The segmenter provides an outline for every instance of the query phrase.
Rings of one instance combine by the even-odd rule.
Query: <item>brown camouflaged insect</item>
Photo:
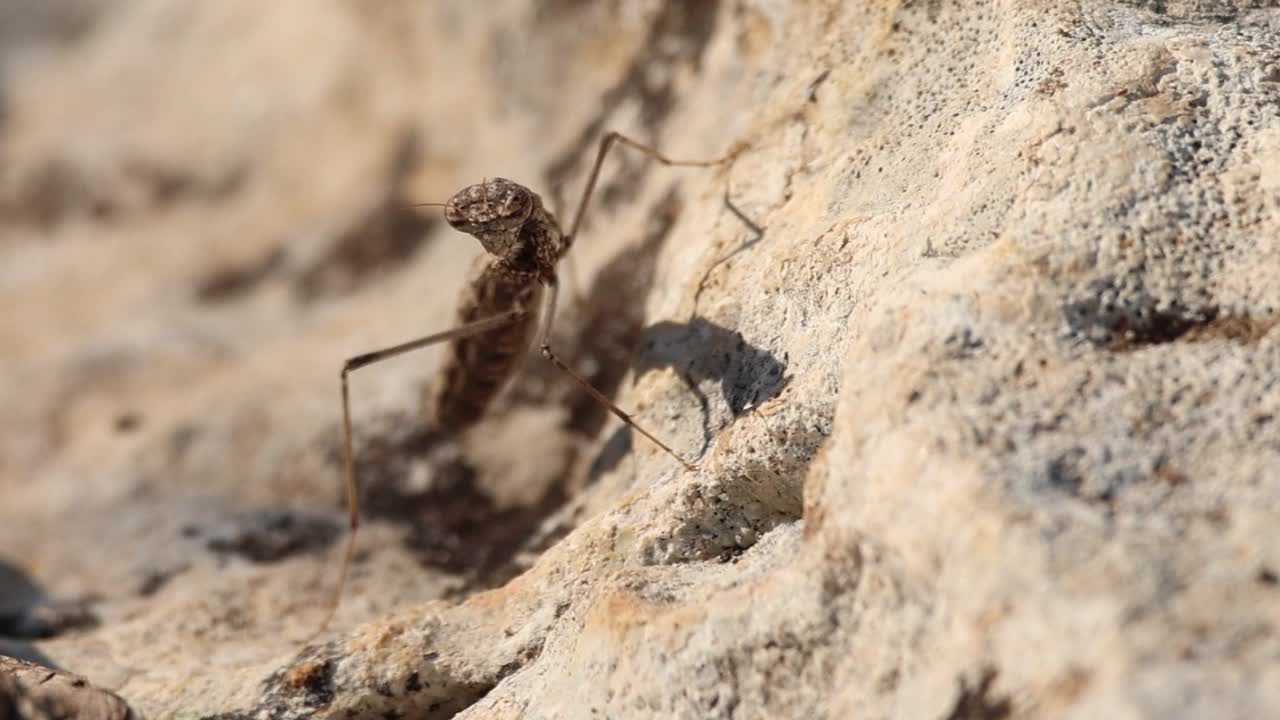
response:
[[[435,383],[431,411],[436,426],[457,434],[476,423],[516,369],[536,330],[540,354],[579,383],[600,403],[691,471],[698,469],[649,432],[562,361],[549,345],[558,292],[557,264],[570,250],[592,195],[605,157],[616,143],[627,145],[668,166],[712,167],[730,161],[741,149],[714,161],[676,161],[668,158],[655,149],[613,131],[603,138],[567,235],[536,193],[513,181],[496,177],[463,189],[443,204],[423,203],[443,207],[446,221],[456,229],[478,238],[487,254],[476,264],[459,302],[456,328],[350,358],[341,367],[344,467],[349,516],[349,535],[337,585],[328,613],[317,634],[323,631],[336,612],[351,562],[358,525],[358,489],[352,446],[348,376],[354,370],[440,342],[451,341],[450,351]]]

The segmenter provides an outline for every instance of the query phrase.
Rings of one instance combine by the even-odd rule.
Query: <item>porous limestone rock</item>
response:
[[[30,578],[27,605],[86,602],[97,619],[28,645],[33,654],[113,690],[151,717],[518,718],[1258,718],[1280,713],[1280,199],[1280,11],[1251,0],[1028,2],[543,1],[317,2],[78,2],[75,29],[0,56],[5,110],[0,128],[0,299],[5,311],[0,529],[4,559]],[[480,249],[413,202],[438,201],[465,184],[498,175],[529,184],[567,219],[604,131],[621,129],[679,159],[734,158],[716,169],[669,168],[617,150],[572,255],[555,340],[573,363],[699,468],[690,472],[608,416],[535,356],[481,425],[457,439],[420,416],[439,348],[355,373],[353,388],[367,523],[335,623],[309,642],[334,586],[342,521],[336,373],[344,357],[447,327],[466,266]]]

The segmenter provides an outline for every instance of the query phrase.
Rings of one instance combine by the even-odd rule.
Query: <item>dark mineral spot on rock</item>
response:
[[[327,674],[331,666],[330,662],[314,660],[294,666],[283,677],[282,682],[289,687],[295,689],[304,689],[313,693],[323,689]]]
[[[1095,287],[1096,297],[1067,304],[1062,309],[1065,324],[1071,332],[1092,343],[1113,351],[1126,352],[1150,346],[1176,342],[1204,343],[1221,340],[1246,345],[1254,345],[1280,322],[1280,316],[1270,314],[1258,317],[1227,315],[1219,308],[1211,306],[1185,307],[1176,302],[1157,307],[1150,297],[1130,304],[1100,299],[1118,293],[1110,284],[1100,283]]]
[[[993,686],[998,676],[998,671],[990,666],[982,670],[976,683],[970,687],[968,680],[962,676],[959,680],[959,692],[952,710],[945,716],[946,720],[1004,720],[1013,714],[1013,706],[1009,697],[997,697],[993,692]]]
[[[113,423],[113,429],[117,432],[122,434],[129,433],[139,428],[142,422],[142,416],[134,412],[125,412],[117,416]]]
[[[1264,566],[1257,571],[1256,577],[1258,582],[1264,586],[1275,587],[1280,584],[1280,575],[1274,569]]]
[[[183,528],[184,537],[202,538],[209,550],[219,554],[236,555],[251,561],[261,563],[275,562],[294,554],[328,546],[338,537],[340,525],[336,520],[327,516],[305,514],[289,510],[256,510],[238,514],[219,525],[207,528],[191,526]]]
[[[145,571],[141,580],[138,584],[137,593],[145,598],[157,593],[175,577],[189,568],[184,564],[166,568],[153,568]],[[184,536],[186,531],[191,528],[184,528]]]
[[[1254,345],[1280,323],[1280,315],[1270,315],[1258,318],[1246,317],[1222,317],[1208,323],[1193,328],[1187,332],[1185,340],[1189,342],[1208,342],[1216,340],[1224,340],[1245,345]]]
[[[274,248],[260,258],[243,265],[230,266],[215,270],[203,279],[196,288],[196,299],[204,303],[215,303],[236,299],[247,295],[283,267],[286,256],[285,248]]]
[[[316,646],[309,646],[303,650],[295,661],[271,674],[264,682],[263,705],[267,707],[296,707],[299,702],[308,709],[324,707],[333,702],[335,690],[334,681],[336,648],[331,642]]]
[[[244,183],[247,170],[243,165],[210,171],[175,165],[154,158],[135,155],[114,159],[113,167],[107,172],[77,158],[59,155],[44,159],[40,164],[26,169],[0,192],[0,222],[44,228],[50,228],[67,219],[78,218],[103,223],[121,221],[142,216],[150,212],[186,203],[210,203],[222,200],[235,193]]]

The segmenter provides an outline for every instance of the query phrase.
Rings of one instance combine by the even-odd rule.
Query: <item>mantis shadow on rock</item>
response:
[[[781,360],[768,351],[747,342],[741,332],[726,328],[701,317],[695,317],[686,322],[662,321],[645,330],[645,346],[635,367],[637,376],[654,369],[673,368],[699,400],[703,410],[704,444],[700,452],[704,452],[712,441],[710,401],[700,387],[704,381],[719,380],[724,401],[735,418],[780,394],[790,379],[784,374],[788,358],[785,354]]]
[[[687,321],[660,321],[642,329],[637,323],[628,337],[632,339],[627,355],[637,378],[651,370],[670,368],[676,371],[700,403],[702,416],[703,444],[696,455],[705,454],[713,437],[711,401],[700,387],[706,381],[719,381],[723,398],[731,415],[735,418],[779,395],[790,380],[785,374],[788,358],[786,354],[780,359],[769,351],[747,341],[741,332],[727,328],[696,314],[697,303],[712,272],[759,242],[766,230],[752,221],[732,202],[727,189],[723,205],[752,232],[749,238],[708,266],[696,289],[694,315]],[[631,430],[624,425],[610,437],[592,465],[590,477],[592,482],[615,466],[630,449]],[[594,283],[588,303],[598,294],[616,293],[618,286],[609,273],[610,263]],[[634,270],[638,261],[649,263],[649,275],[662,237],[640,257],[627,257],[625,266]],[[607,391],[615,392],[629,365],[624,361],[615,365],[616,378]],[[605,418],[604,412],[597,412],[601,424]],[[599,432],[598,424],[590,433]]]
[[[768,351],[746,341],[742,334],[700,317],[684,322],[662,321],[644,330],[645,345],[634,367],[637,377],[651,370],[670,368],[676,371],[701,405],[703,443],[696,456],[701,456],[709,447],[713,437],[711,400],[700,388],[705,380],[719,380],[723,397],[732,416],[736,418],[781,394],[791,378],[785,374],[788,359],[785,353],[781,360]],[[591,467],[590,478],[594,481],[617,465],[631,448],[631,431],[623,425],[609,439]]]

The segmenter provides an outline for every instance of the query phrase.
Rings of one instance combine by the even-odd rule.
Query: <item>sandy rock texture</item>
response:
[[[136,717],[125,702],[111,693],[93,686],[82,677],[51,669],[47,666],[0,655],[0,718],[19,720],[59,720],[65,718],[74,718],[88,720],[129,720]]]
[[[1280,10],[1253,0],[926,1],[636,0],[352,1],[348,0],[1,3],[0,88],[0,398],[0,650],[86,677],[148,717],[287,718],[1260,718],[1280,711]],[[479,426],[457,438],[421,415],[443,353],[438,347],[355,373],[353,389],[366,522],[342,605],[330,629],[309,642],[335,582],[343,527],[337,372],[344,357],[445,328],[477,242],[444,226],[434,208],[409,208],[490,176],[524,181],[567,219],[602,135],[615,128],[684,159],[737,155],[717,169],[667,168],[623,150],[612,156],[565,280],[555,342],[574,365],[698,467],[693,473],[626,429],[535,356]]]

